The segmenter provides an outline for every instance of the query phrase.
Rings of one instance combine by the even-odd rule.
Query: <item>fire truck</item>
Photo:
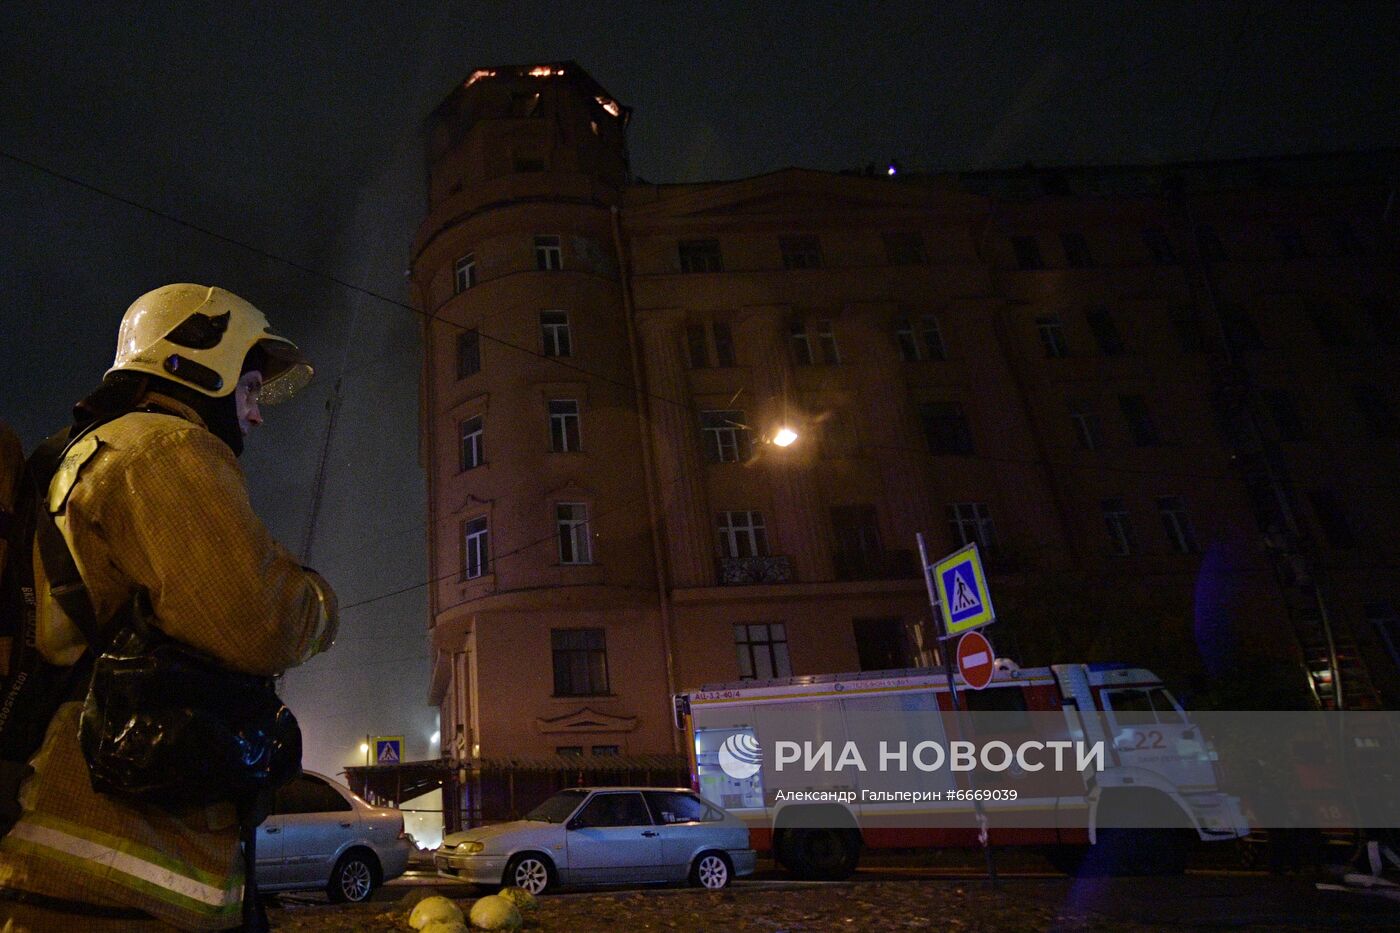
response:
[[[1147,670],[1120,664],[1063,664],[1029,670],[999,658],[992,682],[980,692],[958,686],[956,711],[943,672],[920,669],[825,675],[707,685],[674,697],[677,727],[686,732],[693,788],[748,823],[753,848],[766,852],[799,878],[838,879],[854,872],[863,849],[976,846],[984,838],[994,846],[1039,846],[1063,870],[1138,874],[1179,872],[1194,841],[1236,840],[1249,831],[1238,799],[1220,791],[1211,745],[1157,676]],[[951,753],[960,739],[1016,750],[959,770]],[[1037,762],[1020,755],[1027,748],[1041,753]],[[1051,745],[1063,760],[1047,760]]]

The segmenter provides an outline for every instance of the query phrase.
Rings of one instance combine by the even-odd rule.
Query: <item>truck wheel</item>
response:
[[[1104,827],[1097,831],[1097,843],[1087,848],[1076,874],[1090,876],[1177,875],[1184,873],[1189,849],[1189,841],[1182,830],[1166,829],[1131,829]]]
[[[854,872],[858,864],[860,844],[858,836],[853,831],[832,829],[794,829],[786,832],[783,847],[784,862],[799,877],[806,880],[843,880]]]

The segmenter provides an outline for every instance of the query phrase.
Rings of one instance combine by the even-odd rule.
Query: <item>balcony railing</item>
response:
[[[785,583],[794,580],[790,558],[784,555],[735,558],[719,558],[719,577],[721,585],[728,586]]]
[[[860,580],[885,580],[913,578],[919,575],[918,563],[912,550],[900,550],[879,551],[837,551],[834,555],[834,565],[837,579],[845,581]]]

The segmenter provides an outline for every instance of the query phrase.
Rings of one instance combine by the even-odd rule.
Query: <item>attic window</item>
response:
[[[565,72],[562,68],[557,69],[547,66],[538,66],[531,69],[527,74],[532,77],[544,77],[563,76]]]
[[[595,100],[604,110],[614,117],[620,117],[620,107],[615,101],[598,95]]]

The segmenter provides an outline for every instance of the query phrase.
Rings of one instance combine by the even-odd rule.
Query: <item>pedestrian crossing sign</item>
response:
[[[945,621],[945,635],[951,636],[994,622],[995,616],[976,544],[972,543],[934,564],[933,575]]]
[[[403,736],[381,736],[375,738],[374,745],[375,756],[373,761],[377,765],[398,765],[402,762]]]

